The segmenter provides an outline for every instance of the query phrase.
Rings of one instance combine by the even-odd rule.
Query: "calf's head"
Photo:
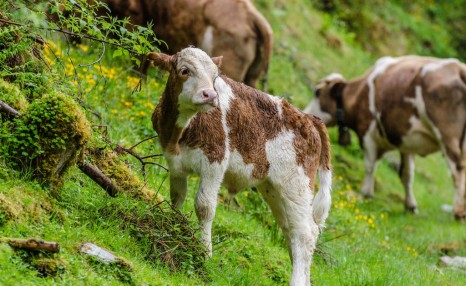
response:
[[[218,105],[218,95],[214,87],[215,80],[219,75],[219,67],[221,63],[222,57],[210,58],[206,53],[199,49],[195,48],[187,48],[172,56],[161,53],[151,52],[148,56],[153,65],[161,69],[169,72],[169,76],[164,94],[164,96],[168,97],[177,105],[180,115],[189,117],[199,112],[209,111]]]

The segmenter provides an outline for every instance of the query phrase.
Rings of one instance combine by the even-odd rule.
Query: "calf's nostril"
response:
[[[213,99],[217,97],[217,93],[215,91],[211,90],[204,90],[202,93],[203,97],[206,99]]]

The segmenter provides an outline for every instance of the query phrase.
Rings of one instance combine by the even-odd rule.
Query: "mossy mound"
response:
[[[31,264],[38,272],[38,275],[41,277],[56,276],[63,273],[66,269],[67,263],[65,260],[54,258],[39,258],[32,261]]]
[[[0,99],[7,104],[18,111],[20,111],[28,106],[29,104],[26,98],[17,86],[1,79],[0,80]]]
[[[80,107],[71,97],[61,93],[49,93],[33,101],[25,108],[21,110],[21,116],[7,122],[0,127],[0,157],[4,158],[9,166],[31,173],[32,177],[48,182],[58,182],[68,167],[76,162],[77,156],[90,137],[90,125]],[[12,93],[9,94],[13,98]]]
[[[15,224],[19,224],[28,222],[31,223],[44,223],[49,220],[52,212],[60,218],[63,218],[60,212],[55,210],[53,205],[44,193],[37,192],[23,184],[15,185],[14,186],[12,181],[9,185],[3,186],[4,189],[8,188],[8,191],[0,192],[0,226],[4,225],[11,221]]]

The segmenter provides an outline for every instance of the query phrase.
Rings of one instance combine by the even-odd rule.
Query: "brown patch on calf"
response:
[[[294,140],[293,144],[296,154],[296,163],[303,168],[310,180],[310,186],[313,190],[315,178],[313,174],[315,174],[320,164],[320,157],[322,146],[320,134],[315,124],[323,123],[318,118],[302,113],[289,103],[283,100],[282,104],[284,125],[286,129],[293,131],[294,135]]]
[[[226,144],[226,135],[222,125],[221,112],[219,108],[216,108],[209,112],[199,113],[192,119],[188,127],[185,129],[179,142],[180,144],[184,143],[191,148],[200,148],[206,156],[211,164],[215,162],[219,163],[225,158]]]
[[[231,88],[236,98],[230,102],[230,109],[227,115],[227,124],[229,129],[230,147],[231,151],[237,150],[242,157],[245,163],[254,165],[253,178],[263,178],[267,175],[269,167],[265,148],[267,141],[274,139],[282,130],[291,130],[295,134],[293,145],[295,149],[297,165],[302,166],[311,181],[311,186],[314,186],[314,175],[321,161],[319,160],[322,148],[322,140],[327,139],[324,162],[325,170],[330,170],[330,147],[328,143],[328,135],[321,139],[321,134],[326,135],[326,128],[320,119],[303,113],[284,100],[281,101],[282,116],[279,115],[276,102],[270,99],[268,95],[227,78],[222,77]]]
[[[254,165],[253,174],[253,178],[263,178],[267,175],[269,167],[269,163],[267,159],[265,147],[266,142],[276,137],[283,127],[283,123],[281,122],[276,104],[264,93],[260,91],[222,76],[222,78],[231,88],[235,97],[230,103],[230,108],[227,114],[227,125],[229,129],[230,147],[232,152],[236,150],[242,157],[245,163]]]
[[[181,92],[184,80],[182,78],[178,77],[176,73],[171,73],[167,82],[167,84],[159,103],[153,113],[152,120],[153,127],[159,135],[159,141],[163,149],[170,153],[177,155],[180,152],[178,142],[181,136],[182,128],[178,127],[176,123],[179,113],[177,106],[178,106],[178,96]]]

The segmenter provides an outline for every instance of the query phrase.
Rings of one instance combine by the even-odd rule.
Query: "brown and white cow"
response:
[[[268,22],[249,0],[179,0],[175,1],[159,0],[105,0],[113,14],[121,18],[130,17],[131,23],[139,25],[146,25],[148,21],[154,23],[154,31],[158,38],[164,41],[167,45],[160,45],[162,52],[175,53],[188,46],[192,45],[201,48],[211,56],[223,56],[224,65],[223,72],[234,80],[243,82],[254,87],[262,75],[264,91],[266,87],[266,79],[271,56],[273,35],[272,30]]]
[[[318,118],[305,114],[286,101],[232,80],[218,72],[219,58],[211,58],[200,49],[187,48],[172,56],[160,53],[150,53],[149,58],[155,66],[169,72],[169,76],[164,93],[153,114],[152,121],[170,169],[170,192],[173,205],[181,207],[187,194],[187,177],[192,174],[200,175],[200,184],[195,201],[195,210],[200,223],[201,238],[211,256],[212,251],[211,232],[219,189],[222,182],[232,193],[255,186],[272,209],[273,214],[284,232],[293,266],[290,285],[310,285],[310,263],[319,232],[319,226],[323,225],[328,214],[331,203],[330,191],[331,187],[330,145],[325,124]],[[319,169],[321,188],[314,198],[315,175]]]
[[[455,59],[441,59],[429,57],[406,56],[397,58],[388,57],[380,58],[369,71],[361,77],[348,81],[338,74],[333,74],[321,80],[317,87],[315,100],[304,111],[321,117],[328,125],[338,124],[340,139],[348,136],[346,127],[355,130],[364,151],[365,169],[365,176],[361,191],[366,197],[372,197],[374,190],[374,175],[377,161],[387,150],[398,149],[401,155],[400,177],[406,192],[405,206],[407,210],[417,211],[417,204],[412,190],[415,154],[423,156],[441,150],[450,168],[456,189],[454,201],[454,209],[455,217],[463,219],[466,215],[465,209],[466,149],[465,129],[466,119],[466,65]]]

